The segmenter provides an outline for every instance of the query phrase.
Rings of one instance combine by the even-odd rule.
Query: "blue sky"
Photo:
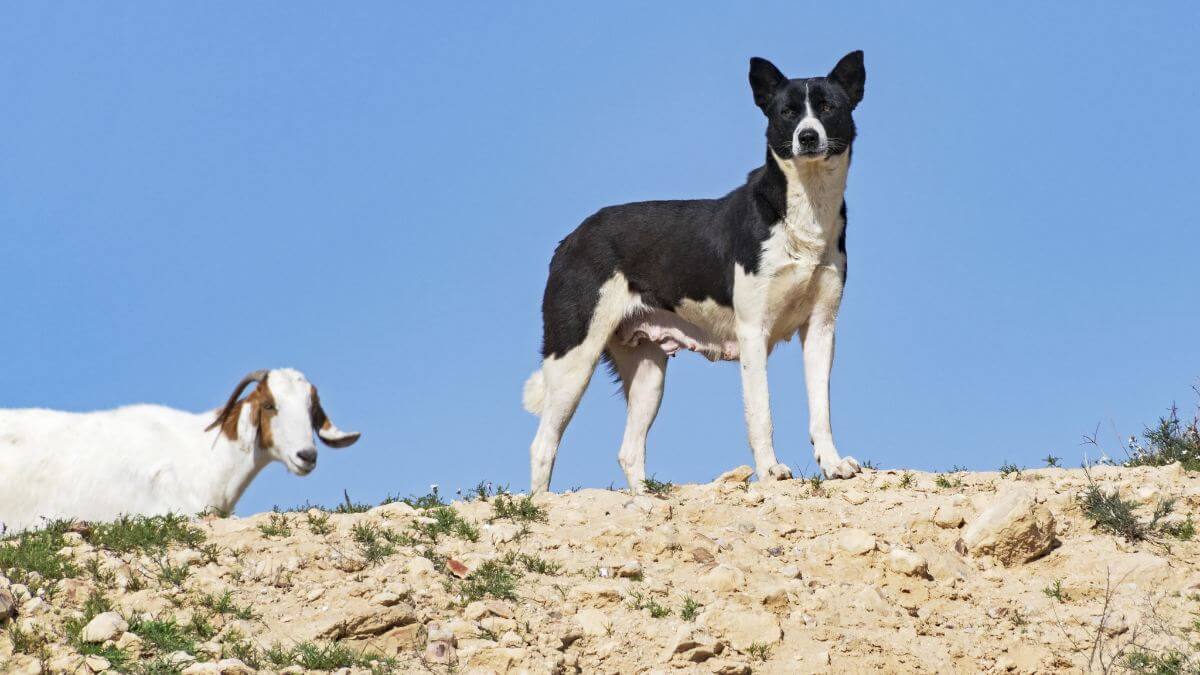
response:
[[[217,406],[246,370],[290,364],[310,375],[334,420],[365,435],[351,450],[323,449],[316,473],[299,480],[275,464],[252,486],[238,511],[340,499],[343,487],[362,500],[490,480],[528,487],[528,446],[537,422],[520,408],[520,385],[538,363],[540,300],[549,258],[557,241],[602,205],[652,198],[717,196],[735,187],[763,157],[763,122],[745,79],[749,56],[766,56],[792,77],[824,74],[847,50],[865,49],[868,79],[848,192],[850,275],[841,317],[833,386],[834,429],[841,451],[888,467],[993,469],[1005,460],[1032,465],[1049,452],[1078,462],[1081,435],[1100,425],[1105,438],[1137,432],[1174,400],[1188,404],[1200,366],[1200,316],[1195,309],[1200,200],[1195,163],[1200,147],[1196,3],[1053,3],[786,3],[718,6],[704,3],[608,3],[590,9],[559,3],[25,3],[0,6],[0,264],[4,325],[0,333],[0,406],[89,410],[145,401],[198,410]],[[671,363],[664,406],[651,435],[648,470],[662,479],[696,482],[749,459],[736,368],[685,354]],[[613,385],[597,376],[564,440],[553,487],[622,485],[616,457],[625,411]],[[800,352],[794,343],[776,351],[770,366],[777,449],[792,469],[812,471]]]

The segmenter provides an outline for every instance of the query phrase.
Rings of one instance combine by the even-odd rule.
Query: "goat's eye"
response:
[[[262,406],[264,410],[272,411],[276,411],[276,407],[274,403],[266,403]]]
[[[792,108],[788,107],[783,107],[780,112],[781,116],[787,119],[791,119],[795,117],[796,113]]]
[[[820,111],[824,114],[828,114],[834,111],[834,105],[828,102],[825,102],[820,105]]]

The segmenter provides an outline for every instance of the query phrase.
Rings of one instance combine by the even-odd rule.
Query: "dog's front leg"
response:
[[[801,331],[806,384],[809,407],[810,439],[813,445],[815,458],[826,478],[849,478],[862,471],[859,463],[852,457],[841,458],[834,444],[831,423],[829,383],[835,348],[835,325],[842,292],[842,282],[839,272],[828,270],[818,279],[817,294],[811,316]]]
[[[773,446],[773,434],[767,378],[767,335],[762,323],[754,320],[746,321],[738,320],[737,335],[740,354],[740,363],[745,413],[750,445],[754,456],[757,474],[760,480],[781,480],[791,478],[791,471],[787,466],[778,462]]]

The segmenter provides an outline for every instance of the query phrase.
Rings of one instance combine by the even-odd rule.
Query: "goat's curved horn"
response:
[[[265,381],[269,373],[269,370],[260,370],[249,373],[241,380],[221,410],[217,415],[215,420],[206,428],[206,431],[211,430],[221,425],[232,411],[245,388],[252,383],[261,383]]]
[[[327,416],[321,405],[315,385],[312,389],[312,400],[311,419],[313,428],[323,443],[334,448],[343,448],[353,444],[358,440],[361,434],[357,432],[346,432],[339,429]]]

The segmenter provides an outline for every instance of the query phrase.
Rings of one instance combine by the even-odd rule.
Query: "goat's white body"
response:
[[[206,431],[216,412],[191,413],[156,405],[135,405],[102,412],[76,413],[40,409],[0,410],[0,526],[10,531],[36,528],[48,519],[65,518],[102,521],[124,514],[157,515],[168,513],[195,514],[210,509],[231,510],[251,481],[267,463],[247,442],[230,440],[217,429]],[[243,410],[238,428],[250,424]]]

